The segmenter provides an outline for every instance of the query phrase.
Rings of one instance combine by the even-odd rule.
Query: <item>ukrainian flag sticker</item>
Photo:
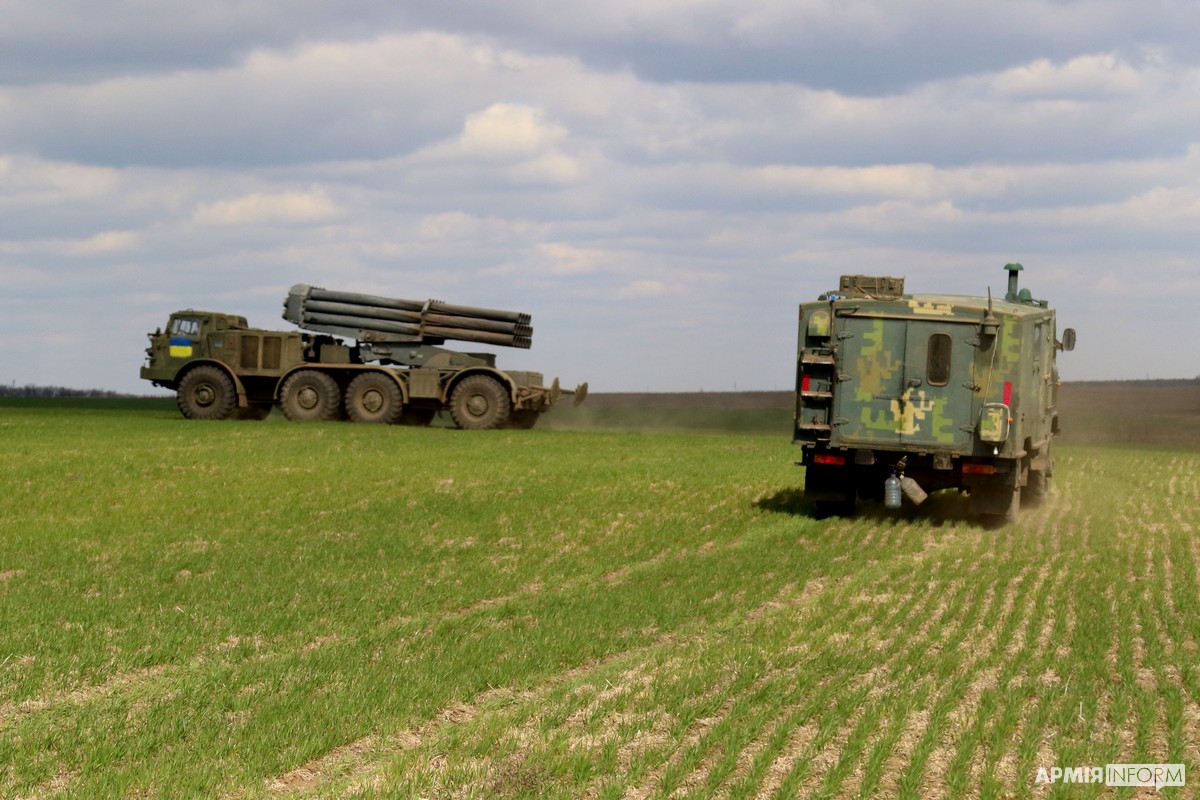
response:
[[[184,358],[192,356],[193,352],[192,339],[185,337],[171,337],[170,343],[169,353],[171,357],[179,357]]]

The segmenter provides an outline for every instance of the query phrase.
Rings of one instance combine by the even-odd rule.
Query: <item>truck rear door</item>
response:
[[[901,445],[913,447],[928,447],[933,450],[969,450],[971,440],[970,425],[974,418],[971,368],[975,351],[970,341],[974,334],[974,326],[963,322],[914,319],[906,322],[905,351],[902,382],[897,403],[897,422]]]
[[[852,312],[835,316],[834,331],[838,349],[836,386],[834,393],[834,445],[843,446],[945,450],[969,450],[971,433],[963,428],[973,421],[971,374],[974,350],[968,340],[975,334],[970,324],[948,320],[907,319],[897,316],[860,316]]]
[[[834,428],[832,442],[836,445],[871,447],[896,447],[900,442],[900,431],[893,405],[903,392],[905,350],[904,321],[899,320],[856,316],[852,313],[835,313],[833,332],[838,352],[833,406]]]

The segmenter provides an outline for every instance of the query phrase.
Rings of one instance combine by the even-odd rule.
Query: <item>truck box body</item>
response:
[[[980,513],[1008,515],[1032,469],[1037,484],[1051,475],[1050,444],[1058,429],[1055,311],[1018,290],[1013,279],[1006,299],[931,294],[903,295],[903,279],[844,276],[838,291],[800,305],[794,441],[803,448],[807,495],[815,501],[852,508],[855,497],[878,497],[884,480],[894,471],[904,471],[927,491],[948,488],[972,490],[972,508]]]

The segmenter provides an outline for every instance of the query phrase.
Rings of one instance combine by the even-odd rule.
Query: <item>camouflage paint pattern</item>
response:
[[[1025,441],[1041,442],[1050,437],[1057,375],[1054,371],[1053,311],[1037,303],[993,301],[991,312],[999,323],[994,336],[984,336],[983,323],[988,311],[988,298],[939,295],[906,295],[893,299],[836,296],[801,304],[800,353],[825,354],[832,358],[832,365],[805,364],[797,382],[820,380],[832,387],[832,398],[806,398],[798,391],[797,420],[805,419],[808,427],[796,430],[796,442],[819,442],[829,447],[911,448],[963,455],[993,456],[999,444],[1002,455],[1018,452]],[[930,382],[930,351],[936,334],[945,334],[949,351],[946,380],[938,385]],[[1006,406],[1013,421],[1003,442],[994,441],[999,432],[994,410],[983,413],[988,403]]]

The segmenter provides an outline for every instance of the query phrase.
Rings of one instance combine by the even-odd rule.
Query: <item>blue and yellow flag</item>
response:
[[[171,337],[170,343],[169,353],[171,357],[187,358],[192,356],[193,352],[192,339],[185,337]]]

